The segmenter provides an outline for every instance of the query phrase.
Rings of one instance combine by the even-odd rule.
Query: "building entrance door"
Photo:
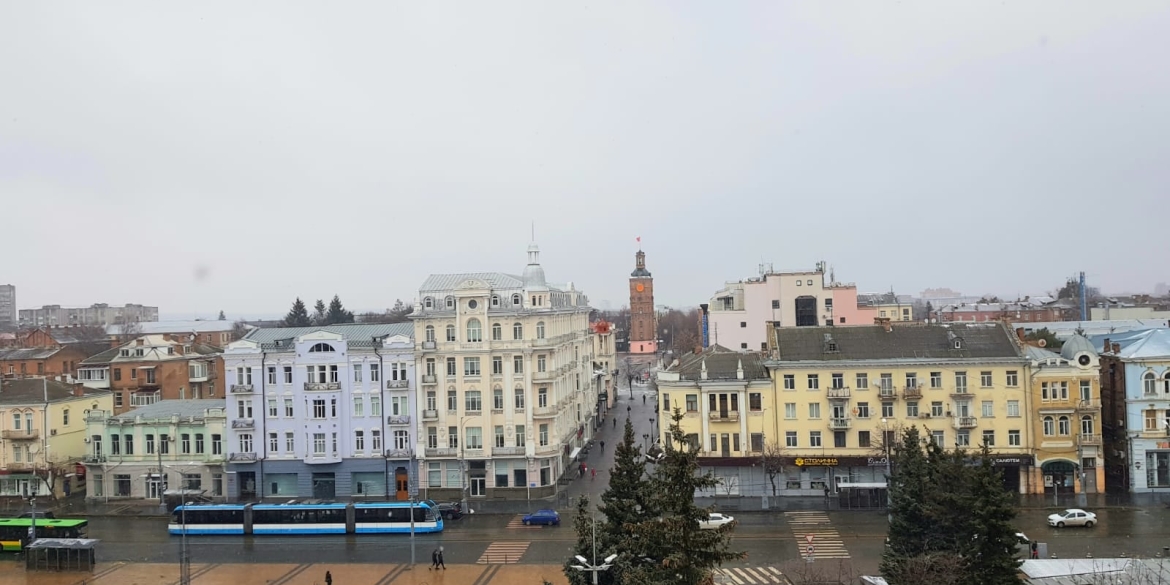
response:
[[[146,495],[147,499],[159,499],[162,495],[164,488],[162,478],[156,474],[150,474],[145,478],[146,484]]]
[[[486,478],[482,476],[472,477],[470,481],[470,495],[474,497],[481,497],[486,495]]]
[[[409,483],[408,474],[406,470],[402,468],[397,468],[395,474],[396,498],[397,500],[402,501],[409,499]]]
[[[332,500],[336,498],[336,481],[334,473],[312,473],[312,483],[313,497],[317,499]]]

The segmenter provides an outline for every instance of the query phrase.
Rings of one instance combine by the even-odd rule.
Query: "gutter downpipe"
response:
[[[260,503],[262,504],[265,496],[264,479],[264,463],[267,457],[267,451],[268,447],[266,427],[267,417],[267,409],[266,405],[267,397],[267,380],[266,363],[267,353],[261,346],[261,367],[259,373],[261,377],[262,383],[261,401],[259,405],[255,405],[262,411],[261,424],[261,432],[258,438],[264,447],[265,457],[259,457],[259,473],[258,482]]]
[[[383,444],[380,455],[384,463],[384,497],[386,501],[390,501],[390,494],[389,461],[386,455],[386,448],[389,438],[387,435],[386,416],[384,415],[387,405],[382,391],[383,387],[383,379],[387,374],[382,354],[378,350],[378,346],[382,341],[377,337],[373,337],[373,350],[378,359],[379,367],[379,372],[378,389],[381,407],[381,412],[379,416]],[[413,506],[411,512],[412,526],[413,524]]]

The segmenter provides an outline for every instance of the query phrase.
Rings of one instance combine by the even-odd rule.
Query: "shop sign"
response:
[[[1157,445],[1157,449],[1170,449],[1170,442],[1162,441],[1160,441],[1156,443]]]
[[[989,458],[995,466],[1014,466],[1031,465],[1033,461],[1030,456],[990,456]]]
[[[824,457],[820,458],[812,457],[799,457],[794,460],[794,464],[799,467],[815,467],[819,466],[830,467],[835,467],[839,465],[838,459]]]
[[[885,467],[890,463],[887,457],[875,458],[872,457],[867,459],[867,466],[872,467]]]

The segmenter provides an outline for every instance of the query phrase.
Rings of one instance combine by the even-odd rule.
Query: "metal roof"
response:
[[[10,349],[0,350],[0,361],[15,360],[29,360],[46,359],[61,351],[56,348],[19,348],[17,349]]]
[[[1000,323],[964,325],[960,324],[932,325],[904,322],[892,322],[889,332],[882,326],[826,327],[773,327],[779,362],[831,362],[865,360],[934,360],[1023,358],[1023,353],[1014,340],[1014,334]],[[956,350],[955,341],[961,342]]]
[[[261,328],[251,330],[243,339],[263,344],[272,343],[279,340],[296,338],[313,332],[324,331],[340,335],[347,341],[353,341],[358,342],[398,335],[408,336],[413,340],[414,328],[413,323],[377,324],[340,324],[321,326],[299,327]]]
[[[679,357],[679,363],[670,367],[667,371],[680,373],[680,378],[687,380],[701,380],[703,367],[707,369],[707,379],[713,381],[720,380],[737,379],[738,370],[742,367],[745,381],[770,379],[760,356],[756,353],[738,352],[719,345],[711,345],[700,353],[688,353]]]
[[[18,378],[0,381],[0,404],[17,405],[44,404],[46,400],[51,403],[79,398],[74,394],[74,386],[60,381],[44,378]],[[82,387],[83,396],[88,397],[109,394],[109,391]]]
[[[227,320],[181,320],[177,321],[140,322],[135,325],[140,334],[154,334],[188,332],[196,333],[229,332],[233,330],[235,323]],[[107,335],[121,335],[121,325],[111,325],[106,328]]]
[[[422,296],[427,296],[421,293],[452,291],[465,281],[471,279],[484,281],[492,290],[518,290],[523,288],[524,284],[523,279],[519,276],[497,272],[478,273],[431,274],[423,283],[419,290]]]
[[[1117,356],[1124,359],[1170,358],[1170,328],[1157,328],[1134,331],[1119,335],[1098,335],[1091,338],[1094,347],[1102,347],[1106,338],[1112,343],[1120,344],[1121,348]]]

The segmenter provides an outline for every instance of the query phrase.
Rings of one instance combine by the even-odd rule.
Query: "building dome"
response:
[[[1061,351],[1061,357],[1071,361],[1075,359],[1079,353],[1087,353],[1095,357],[1097,354],[1091,342],[1083,336],[1079,335],[1074,335],[1064,342]]]
[[[523,281],[525,290],[548,290],[545,274],[539,263],[539,247],[534,242],[528,246],[528,263],[523,272]]]

